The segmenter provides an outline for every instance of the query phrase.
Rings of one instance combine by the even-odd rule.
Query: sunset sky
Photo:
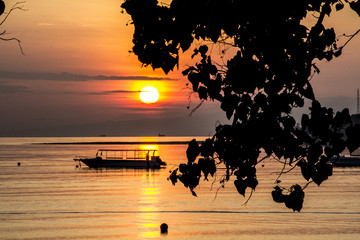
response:
[[[170,135],[206,135],[214,133],[216,121],[225,122],[224,115],[217,103],[206,103],[189,118],[189,113],[199,102],[195,95],[189,96],[190,90],[186,88],[187,80],[181,76],[181,71],[189,62],[189,56],[180,57],[180,70],[166,75],[160,70],[154,71],[150,68],[142,68],[136,57],[128,52],[132,47],[133,25],[127,25],[131,17],[123,13],[120,7],[122,0],[89,0],[85,1],[59,0],[44,1],[40,0],[28,0],[23,5],[27,11],[14,11],[0,29],[8,31],[6,37],[15,37],[21,40],[25,55],[21,54],[16,42],[0,42],[0,136],[80,136],[96,136],[100,134],[113,135],[156,135],[160,133]],[[331,62],[318,64],[321,73],[313,78],[312,83],[316,94],[323,104],[336,109],[348,107],[353,114],[356,110],[356,89],[360,87],[360,34],[347,45],[341,57]],[[349,10],[341,14],[337,14],[334,19],[337,34],[351,34],[360,28],[360,18]],[[158,102],[151,104],[142,103],[139,98],[139,91],[145,86],[152,86],[158,89],[160,97]],[[7,11],[16,1],[5,0]],[[191,101],[190,109],[186,108]]]

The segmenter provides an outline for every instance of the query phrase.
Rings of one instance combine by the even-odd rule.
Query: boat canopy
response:
[[[125,150],[103,149],[99,149],[96,154],[96,157],[100,157],[105,160],[116,160],[114,159],[121,160],[141,160],[141,159],[145,160],[150,158],[154,156],[156,156],[157,150],[144,150],[140,149],[130,150]]]

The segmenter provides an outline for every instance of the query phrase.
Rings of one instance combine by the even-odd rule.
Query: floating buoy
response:
[[[162,234],[167,234],[168,232],[168,225],[166,223],[162,223],[160,226],[161,235]]]
[[[19,162],[18,161],[17,166],[20,166],[22,164]]]

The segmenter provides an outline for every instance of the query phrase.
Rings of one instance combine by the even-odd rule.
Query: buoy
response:
[[[168,232],[168,225],[166,223],[162,223],[160,226],[161,235],[162,234],[167,234]]]
[[[19,162],[18,161],[17,166],[20,166],[22,164]]]

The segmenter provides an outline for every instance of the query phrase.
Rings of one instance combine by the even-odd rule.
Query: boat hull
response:
[[[332,158],[331,161],[335,166],[344,167],[355,167],[360,166],[360,156],[337,156]]]
[[[75,161],[79,161],[83,163],[89,167],[90,168],[125,168],[144,169],[159,169],[164,166],[164,164],[150,161],[140,160],[101,160],[94,158],[92,159],[74,159]]]

